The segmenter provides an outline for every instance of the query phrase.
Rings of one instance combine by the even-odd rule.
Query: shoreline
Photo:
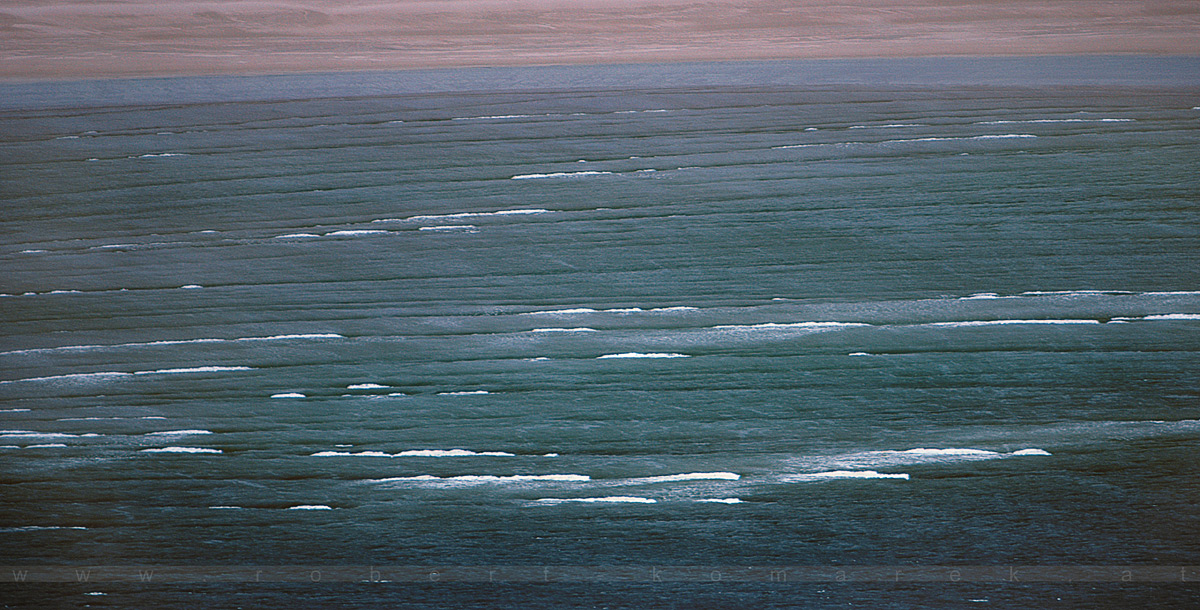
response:
[[[964,57],[940,57],[698,62],[352,71],[253,75],[181,76],[91,80],[0,82],[0,110],[23,110],[61,107],[259,101],[283,99],[347,98],[437,94],[513,93],[558,90],[654,90],[710,88],[824,89],[834,87],[857,89],[933,89],[951,87],[1039,88],[1046,87],[1200,90],[1200,56],[1080,55],[1076,56]]]
[[[1200,54],[1200,4],[1186,0],[1133,0],[1129,2],[1032,0],[963,0],[950,6],[940,0],[817,0],[798,4],[791,0],[597,0],[417,0],[401,3],[384,0],[218,0],[167,0],[159,3],[64,0],[49,5],[23,0],[0,9],[0,81],[223,76],[467,68],[735,61],[782,61],[940,57],[1010,57],[1124,55],[1184,56]]]

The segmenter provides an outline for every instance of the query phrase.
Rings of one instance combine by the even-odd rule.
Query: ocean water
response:
[[[1166,566],[1200,582],[1200,171],[1200,89],[1158,86],[673,85],[667,67],[660,87],[589,86],[305,97],[282,87],[246,101],[67,102],[0,113],[0,563],[36,573],[39,566],[257,567],[418,566],[449,575],[467,566],[493,570],[468,582],[370,577],[293,582],[141,583],[90,581],[0,584],[4,607],[331,607],[550,608],[843,607],[1196,607],[1200,589],[1187,582],[1024,582],[1036,577],[958,582],[782,582],[721,577],[746,567]],[[628,569],[628,583],[603,570]]]

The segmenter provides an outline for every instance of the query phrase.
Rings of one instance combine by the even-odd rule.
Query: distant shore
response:
[[[1061,55],[1200,55],[1200,3],[1178,0],[1125,2],[1028,0],[997,2],[966,0],[951,6],[937,0],[818,0],[802,3],[780,0],[659,0],[653,3],[607,0],[449,0],[409,2],[306,0],[271,3],[248,0],[169,0],[159,3],[117,4],[95,0],[66,0],[49,5],[26,2],[11,3],[0,10],[0,80],[59,80],[144,77],[277,74],[406,69],[797,59]]]

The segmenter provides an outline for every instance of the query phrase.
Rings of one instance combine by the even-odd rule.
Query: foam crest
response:
[[[244,337],[236,339],[236,341],[274,341],[304,339],[322,339],[345,338],[343,335],[335,333],[309,333],[305,334],[288,334],[258,337]]]
[[[472,231],[478,228],[474,225],[443,225],[441,226],[427,226],[419,227],[418,231]]]
[[[1029,449],[1024,449],[1013,452],[1011,455],[1016,456],[1051,456],[1051,453],[1042,449],[1034,448],[1027,448]]]
[[[694,473],[686,473],[671,475],[644,477],[630,479],[630,482],[637,483],[657,483],[708,480],[738,480],[742,477],[739,474],[731,472],[696,472]]]
[[[276,239],[290,239],[313,238],[318,238],[321,236],[317,234],[307,233],[294,233],[290,234],[281,235],[273,237]]]
[[[483,395],[490,394],[490,392],[485,390],[474,390],[470,391],[459,391],[443,392],[439,392],[438,395],[443,396],[458,396],[479,395]]]
[[[649,353],[627,352],[629,353],[607,354],[599,356],[596,359],[630,359],[641,358],[658,359],[681,358],[687,358],[691,356],[678,353]]]
[[[701,503],[709,503],[732,504],[739,504],[744,502],[738,498],[712,498],[710,499],[699,499],[694,502]]]
[[[925,124],[909,123],[896,123],[892,124],[870,125],[855,125],[848,128],[849,129],[885,129],[898,128],[921,127],[925,127],[929,126]]]
[[[1145,320],[1200,320],[1200,314],[1188,313],[1173,313],[1169,314],[1161,314],[1149,315],[1144,317]]]
[[[1102,123],[1125,122],[1134,122],[1136,119],[1126,118],[1099,118],[1093,119],[1073,118],[1067,119],[1035,119],[1013,120],[998,120],[977,122],[976,124],[987,125],[1016,124],[1037,124],[1060,123],[1088,123],[1097,122]]]
[[[563,315],[589,313],[597,313],[598,310],[591,308],[573,308],[569,309],[551,310],[541,311],[525,312],[519,315]]]
[[[347,386],[347,389],[361,390],[364,389],[385,389],[389,387],[389,386],[373,383],[364,383],[360,384],[352,384]]]
[[[786,481],[791,482],[813,481],[843,479],[887,479],[910,480],[910,475],[906,473],[881,473],[873,470],[859,471],[838,470],[831,471],[792,475],[787,475],[782,478]]]
[[[1032,134],[997,134],[995,135],[961,136],[957,137],[929,137],[906,139],[897,139],[885,140],[880,143],[899,143],[922,142],[945,141],[989,140],[1016,139],[1031,139],[1039,137]]]
[[[243,371],[256,370],[251,367],[241,366],[204,366],[200,367],[177,368],[142,371],[136,371],[132,375],[152,375],[175,374],[190,374],[199,373],[222,372]]]
[[[570,172],[560,172],[541,174],[526,174],[513,176],[511,180],[541,179],[550,178],[559,178],[580,177],[604,175],[612,175],[614,172],[606,171],[600,171],[588,170],[590,171]]]
[[[573,328],[536,328],[531,330],[530,332],[541,333],[561,333],[584,332],[598,332],[594,329],[583,327],[577,327]]]
[[[587,482],[591,480],[591,476],[575,474],[545,474],[543,475],[462,475],[446,477],[440,477],[432,475],[422,475],[407,477],[394,477],[368,480],[369,482],[382,483],[430,482],[434,483],[455,485],[460,484],[468,485],[536,482]]]
[[[928,323],[927,326],[940,327],[969,327],[1015,325],[1097,325],[1102,323],[1098,320],[1086,319],[1012,319],[1010,320],[984,320]]]
[[[39,438],[44,439],[67,438],[98,437],[103,435],[95,433],[76,434],[56,432],[41,432],[26,430],[0,430],[0,438]]]
[[[530,209],[514,209],[485,212],[467,212],[439,215],[417,215],[404,218],[392,218],[376,219],[371,222],[376,223],[419,222],[450,220],[499,216],[517,216],[550,213],[552,210],[537,208]]]
[[[123,372],[96,372],[94,373],[81,373],[49,376],[0,381],[0,385],[29,382],[56,381],[60,380],[75,381],[89,381],[120,377],[126,377],[133,376],[133,373]]]
[[[348,236],[377,235],[390,233],[391,231],[374,229],[370,230],[361,229],[359,230],[339,230],[323,234],[325,236],[329,237]]]
[[[657,500],[649,498],[633,496],[607,496],[605,497],[575,498],[541,498],[536,500],[537,503],[546,504],[579,503],[627,503],[650,504],[657,503]]]
[[[297,505],[286,508],[289,510],[333,510],[333,508],[327,505]]]
[[[281,393],[274,394],[269,397],[272,399],[278,399],[301,398],[306,398],[306,394],[295,392],[287,392]]]
[[[842,328],[865,327],[872,325],[864,323],[838,322],[798,322],[796,323],[765,323],[750,325],[720,325],[712,328],[722,330],[750,330],[795,329],[815,329],[813,330]]]
[[[215,434],[211,431],[202,429],[185,429],[181,430],[160,431],[147,433],[146,436],[171,436],[194,435],[202,435]]]
[[[384,457],[388,458],[409,457],[444,458],[449,457],[515,457],[514,453],[495,451],[487,451],[479,452],[461,449],[451,449],[447,450],[435,449],[422,449],[418,450],[407,450],[393,454],[377,451],[348,452],[328,451],[313,453],[312,457]]]
[[[139,452],[150,453],[207,454],[220,454],[224,452],[218,449],[194,447],[170,446],[168,447],[143,449]]]

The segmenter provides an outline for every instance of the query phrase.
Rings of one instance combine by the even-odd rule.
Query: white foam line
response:
[[[391,233],[390,231],[384,230],[339,230],[323,234],[328,237],[345,236],[378,235]]]
[[[58,351],[77,351],[155,346],[166,346],[192,344],[217,343],[236,341],[264,341],[310,339],[345,338],[342,334],[330,333],[312,333],[310,334],[295,334],[258,337],[244,337],[232,339],[210,338],[204,338],[181,340],[168,340],[130,343],[63,346],[47,348],[35,348],[0,352],[0,355],[27,353],[36,353]]]
[[[297,505],[286,508],[289,510],[333,510],[331,506],[325,505]]]
[[[309,238],[318,238],[321,236],[317,234],[307,233],[294,233],[290,234],[281,235],[273,237],[276,239],[286,239]]]
[[[942,327],[964,327],[1010,325],[1097,325],[1102,323],[1098,320],[1082,319],[1056,319],[1026,320],[1014,319],[1012,320],[983,320],[973,321],[939,322],[924,324],[925,326]]]
[[[477,228],[475,225],[442,225],[440,226],[427,226],[419,227],[418,231],[471,231]]]
[[[150,375],[173,374],[186,374],[216,372],[241,371],[255,370],[251,367],[241,366],[204,366],[200,367],[165,369],[146,371],[136,371],[132,375]]]
[[[744,502],[738,498],[712,498],[710,499],[699,499],[694,502],[701,503],[709,503],[732,504],[739,504]]]
[[[222,450],[209,448],[189,447],[184,447],[170,446],[171,447],[141,449],[140,452],[151,453],[172,453],[195,454],[222,454]]]
[[[706,480],[738,480],[742,477],[739,474],[731,472],[696,472],[670,475],[643,477],[629,479],[628,482],[638,484],[646,484]]]
[[[479,395],[483,395],[490,394],[490,392],[485,390],[475,390],[471,391],[459,391],[443,392],[439,392],[438,395],[445,396],[456,396]]]
[[[574,498],[540,498],[535,501],[542,504],[583,503],[628,503],[651,504],[657,503],[657,500],[649,498],[632,496],[608,496],[606,497]]]
[[[393,477],[381,479],[369,479],[368,482],[377,483],[429,483],[458,485],[459,484],[481,484],[543,482],[563,483],[587,482],[591,480],[591,476],[574,474],[547,474],[543,475],[464,475],[445,477],[440,477],[432,475],[422,475],[406,477]]]
[[[1092,119],[1072,118],[1070,119],[1037,119],[1015,120],[1001,120],[976,122],[976,124],[987,125],[1012,124],[1034,124],[1057,123],[1076,123],[1099,122],[1134,122],[1136,119],[1126,118],[1108,118]]]
[[[885,140],[879,143],[898,143],[921,142],[944,141],[979,140],[1014,139],[1028,139],[1037,138],[1038,136],[1031,134],[1000,134],[998,135],[986,135],[955,137],[930,137],[907,139],[899,139]]]
[[[419,215],[402,218],[386,218],[373,220],[372,223],[384,223],[451,220],[470,218],[497,216],[512,216],[542,214],[552,212],[552,210],[536,208],[532,209],[514,209],[485,212],[467,212],[439,215]]]
[[[725,330],[758,330],[781,329],[829,329],[842,328],[865,327],[871,326],[870,324],[862,323],[838,322],[800,322],[796,323],[766,323],[750,325],[721,325],[713,327],[714,329]]]
[[[782,478],[790,482],[824,480],[845,479],[889,479],[910,480],[910,475],[906,473],[881,473],[873,470],[861,471],[853,471],[839,470],[833,471],[792,475],[788,475]]]
[[[205,435],[214,434],[212,431],[200,429],[185,429],[181,430],[161,431],[146,433],[146,436],[172,436],[195,435]]]
[[[925,124],[884,124],[882,125],[855,125],[848,128],[849,129],[869,129],[892,128],[924,127],[929,126]]]
[[[541,333],[561,333],[584,332],[598,332],[594,329],[583,327],[578,327],[574,328],[536,328],[531,330],[530,332]]]
[[[517,175],[510,178],[514,180],[539,179],[550,178],[576,177],[605,175],[612,175],[614,172],[606,171],[582,171],[578,172],[559,172],[544,174],[531,174]]]
[[[596,359],[629,359],[642,358],[657,359],[680,358],[687,358],[691,356],[678,353],[647,353],[627,352],[629,353],[607,354],[599,356]]]
[[[306,398],[306,394],[295,392],[287,392],[283,393],[272,394],[270,397],[272,399],[278,399],[301,398]]]
[[[1200,320],[1200,314],[1188,313],[1173,313],[1169,314],[1157,314],[1145,316],[1143,319],[1148,320]]]
[[[389,388],[389,386],[372,383],[363,383],[359,384],[352,384],[347,386],[347,389],[385,389]]]
[[[389,458],[412,457],[439,458],[456,457],[517,457],[513,453],[497,451],[487,451],[479,452],[461,449],[451,449],[447,450],[437,449],[422,449],[418,450],[407,450],[393,454],[377,451],[348,452],[328,451],[313,453],[311,457],[384,457]]]

